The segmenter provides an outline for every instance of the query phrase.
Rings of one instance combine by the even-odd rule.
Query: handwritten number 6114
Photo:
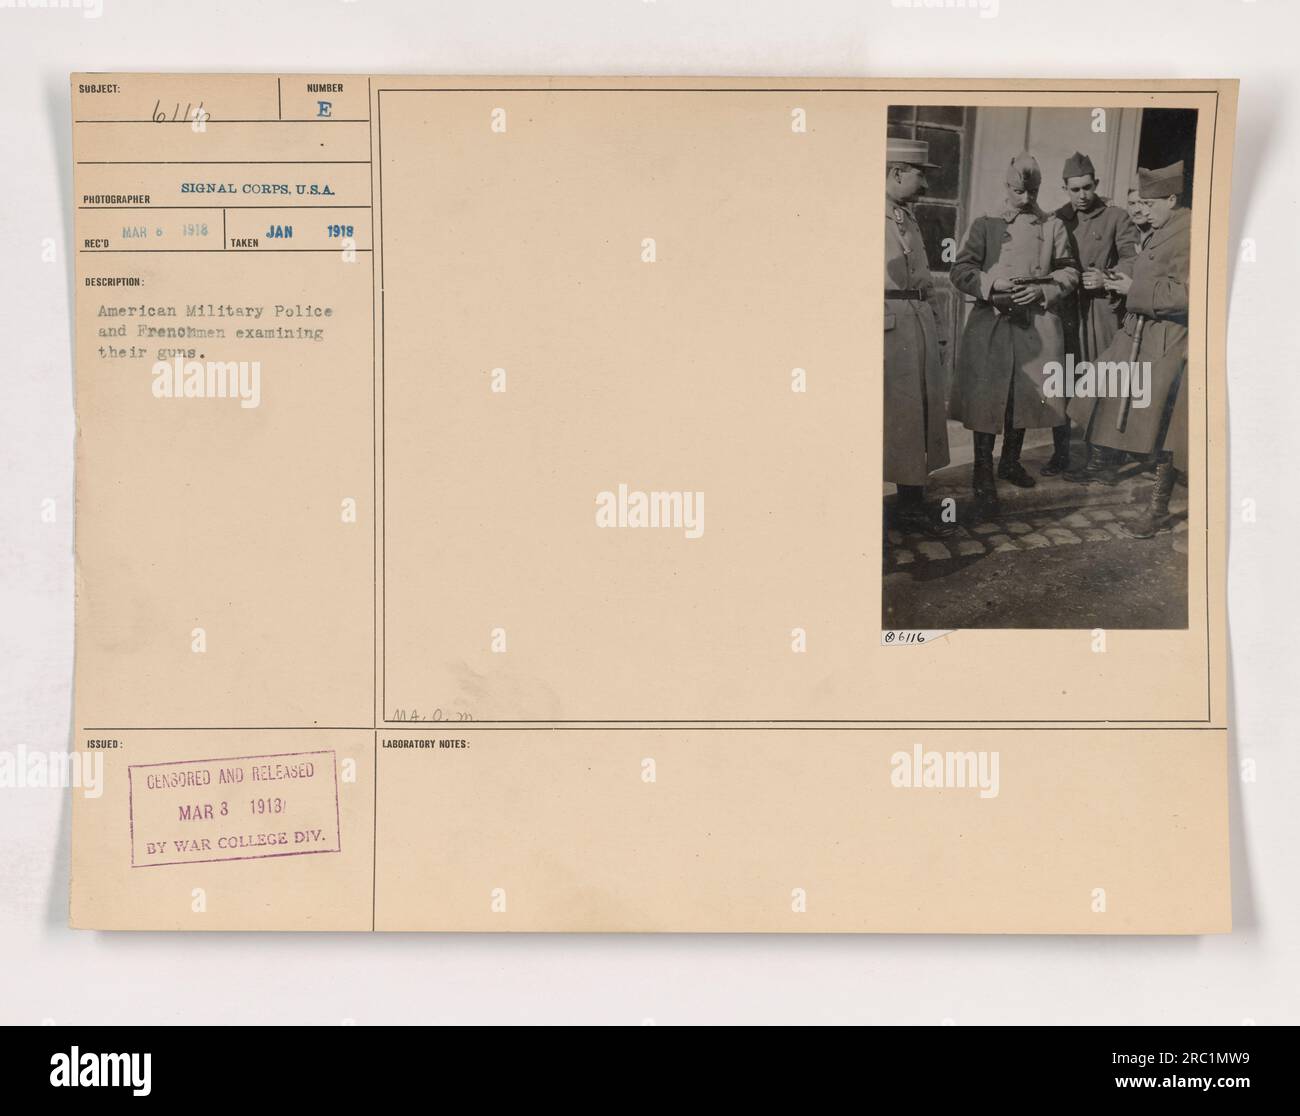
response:
[[[192,103],[187,103],[182,113],[180,103],[176,102],[169,117],[166,110],[161,105],[161,100],[156,100],[155,106],[151,115],[154,122],[165,122],[186,121],[190,120],[197,116],[206,116],[202,101],[196,108]]]

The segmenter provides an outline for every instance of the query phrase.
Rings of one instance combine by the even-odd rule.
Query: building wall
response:
[[[1136,184],[1136,162],[1141,119],[1141,108],[1107,109],[1104,132],[1094,131],[1092,111],[1077,108],[1069,109],[1008,107],[976,110],[974,140],[970,147],[970,194],[968,212],[971,218],[1001,212],[1005,203],[1004,171],[1013,156],[1026,149],[1037,158],[1044,177],[1038,203],[1050,212],[1068,201],[1060,175],[1066,158],[1077,150],[1089,155],[1096,167],[1102,195],[1122,203],[1131,184]]]

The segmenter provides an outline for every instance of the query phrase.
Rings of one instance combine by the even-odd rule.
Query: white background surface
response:
[[[0,10],[0,261],[0,747],[64,751],[70,744],[73,621],[70,126],[68,72],[93,70],[513,74],[600,74],[978,77],[1239,77],[1242,83],[1232,203],[1232,240],[1255,239],[1258,262],[1233,264],[1229,345],[1231,496],[1230,628],[1233,761],[1255,759],[1257,782],[1231,781],[1235,932],[1210,938],[466,936],[119,934],[67,930],[69,811],[63,790],[0,788],[0,1023],[289,1022],[691,1022],[1220,1023],[1300,1021],[1300,901],[1297,878],[1300,683],[1295,644],[1300,357],[1297,353],[1297,54],[1300,8],[1293,0],[1001,0],[996,19],[965,10],[898,10],[887,0],[520,0],[188,3],[105,0],[102,19],[86,20],[79,11]],[[41,523],[41,500],[57,500],[57,522]],[[1244,523],[1239,508],[1247,497],[1257,501],[1257,522]],[[40,261],[44,237],[58,242],[57,262]]]

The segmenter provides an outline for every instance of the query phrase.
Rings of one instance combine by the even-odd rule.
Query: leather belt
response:
[[[917,289],[894,289],[884,291],[885,300],[926,301],[929,295],[925,290]]]

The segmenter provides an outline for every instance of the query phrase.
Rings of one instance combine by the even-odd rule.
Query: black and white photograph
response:
[[[883,627],[887,629],[1048,628],[1186,629],[1189,477],[1187,373],[1191,230],[1197,113],[1195,109],[890,106],[886,158],[883,459],[884,499]]]
[[[340,1107],[431,1082],[431,1046],[492,1028],[872,1028],[867,1064],[953,1108],[981,1087],[1047,1104],[1220,1094],[1236,1108],[1286,1077],[1285,1028],[1300,1024],[1297,518],[1287,423],[1300,413],[1295,310],[1300,0],[223,0],[0,0],[0,131],[7,142],[0,234],[0,921],[0,1076],[15,1113],[152,1096],[162,1105]],[[885,176],[884,226],[869,199]]]

